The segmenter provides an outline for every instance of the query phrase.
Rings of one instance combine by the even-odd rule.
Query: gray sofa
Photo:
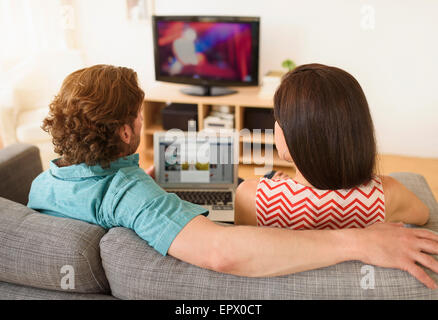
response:
[[[109,230],[77,220],[53,217],[38,213],[25,206],[31,182],[42,171],[38,148],[29,145],[17,144],[0,150],[0,299],[220,299],[230,300],[267,299],[438,299],[438,290],[430,290],[406,272],[400,270],[369,267],[358,261],[351,261],[320,269],[284,276],[268,278],[249,278],[222,274],[193,266],[169,256],[164,257],[157,253],[132,231],[124,228],[114,228]],[[426,228],[438,231],[438,206],[423,176],[410,173],[397,173],[392,175],[417,194],[431,209],[431,218]],[[426,270],[437,281],[438,275]],[[368,278],[373,274],[374,283]]]

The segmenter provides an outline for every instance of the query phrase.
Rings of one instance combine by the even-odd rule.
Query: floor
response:
[[[380,155],[380,170],[382,174],[388,174],[392,172],[412,172],[417,173],[423,175],[430,186],[435,198],[438,202],[438,159],[434,158],[426,158],[410,157],[391,155]]]

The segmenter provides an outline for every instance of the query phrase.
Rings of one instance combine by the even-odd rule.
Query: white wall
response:
[[[436,34],[438,30],[438,1],[428,0],[305,0],[223,0],[219,1],[205,0],[155,0],[155,11],[157,15],[243,15],[261,17],[260,69],[262,74],[271,69],[279,69],[282,61],[287,58],[292,58],[298,64],[314,62],[337,66],[349,72],[358,79],[364,90],[369,102],[375,125],[380,153],[438,158],[438,43]],[[127,23],[125,0],[77,0],[77,10],[80,30],[79,43],[85,51],[87,64],[106,63],[129,66],[137,70],[147,95],[147,89],[154,81],[152,37],[150,26],[146,23]],[[364,19],[363,6],[371,6],[375,14],[375,29],[364,30],[361,25]]]

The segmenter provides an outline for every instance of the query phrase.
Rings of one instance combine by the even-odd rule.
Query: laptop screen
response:
[[[164,136],[160,136],[158,144],[159,165],[157,177],[156,177],[158,184],[162,186],[171,185],[175,187],[186,184],[233,184],[234,180],[234,163],[233,165],[234,154],[232,137],[189,137],[168,139]]]

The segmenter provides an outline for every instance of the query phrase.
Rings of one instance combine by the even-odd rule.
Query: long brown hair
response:
[[[284,76],[281,83],[274,96],[274,116],[283,131],[289,151],[295,164],[306,180],[316,188],[325,190],[348,189],[367,182],[373,177],[376,159],[376,146],[374,128],[367,101],[363,91],[355,78],[348,73],[338,68],[319,64],[309,64],[298,67]]]
[[[108,167],[110,162],[115,160],[130,147],[122,141],[117,130],[125,124],[132,126],[144,99],[144,93],[138,84],[137,75],[132,69],[107,65],[97,65],[82,69],[72,73],[64,81],[60,91],[50,105],[50,114],[43,122],[42,128],[51,134],[55,152],[62,156],[63,162],[70,165],[84,163],[90,166],[99,164],[103,167]]]

